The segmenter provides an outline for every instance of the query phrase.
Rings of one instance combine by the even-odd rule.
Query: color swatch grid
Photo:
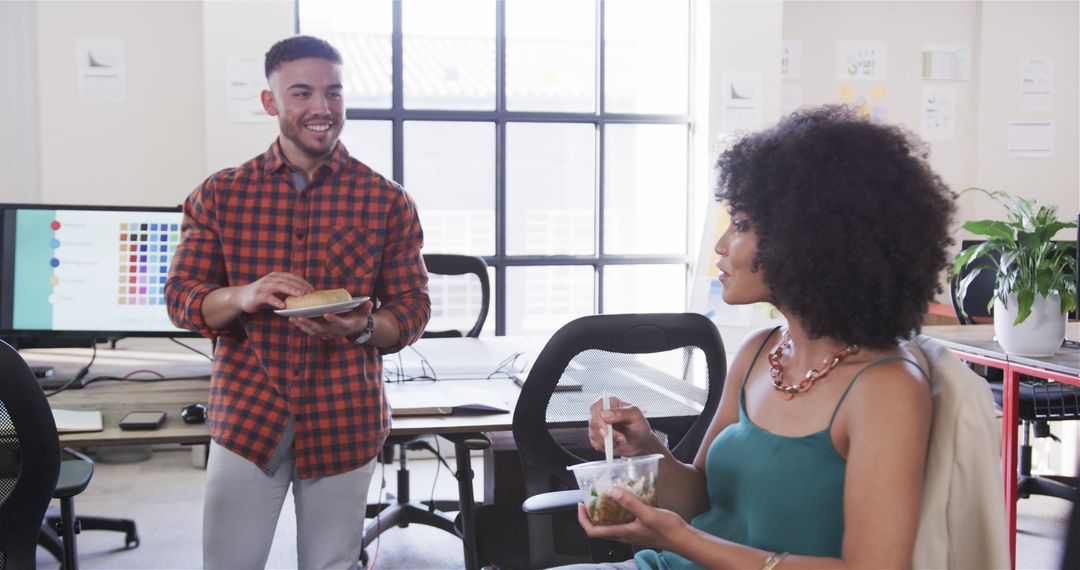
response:
[[[179,241],[179,224],[125,222],[119,224],[119,271],[118,304],[123,305],[164,305],[164,287],[171,258]]]

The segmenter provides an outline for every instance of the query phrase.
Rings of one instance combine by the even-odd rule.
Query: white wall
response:
[[[1057,205],[1063,218],[1075,220],[1080,207],[1080,135],[1078,115],[1080,96],[1080,32],[1080,2],[985,2],[981,8],[981,38],[978,61],[980,97],[975,145],[976,172],[972,184],[989,189],[1003,190]],[[1024,159],[1008,158],[1006,148],[1007,125],[1010,120],[1053,120],[1056,128],[1056,155],[1049,159]],[[1050,58],[1055,66],[1053,105],[1049,112],[1023,112],[1019,110],[1019,82],[1021,61],[1028,58]],[[964,199],[974,217],[1000,217],[1000,208],[984,199]],[[1075,231],[1059,234],[1059,239],[1076,239]]]
[[[714,199],[715,175],[712,162],[716,159],[713,144],[717,141],[721,125],[722,98],[721,93],[722,74],[727,71],[759,73],[761,77],[762,99],[761,119],[764,126],[778,120],[780,101],[780,66],[785,4],[777,1],[713,1],[700,16],[709,18],[708,65],[697,80],[708,87],[707,107],[699,110],[699,144],[708,144],[707,158],[697,164],[696,180],[701,181],[700,189],[705,201],[701,203],[705,215],[699,221],[704,228],[698,247],[697,266],[691,283],[690,310],[702,310],[707,306],[706,296],[713,274],[712,265],[715,261],[713,248],[720,231],[726,226],[726,213]],[[764,304],[753,308],[749,323],[745,325],[717,324],[729,356],[733,356],[737,348],[750,332],[776,322],[775,317],[769,314]]]
[[[927,42],[956,43],[976,47],[978,2],[891,2],[789,2],[784,5],[784,38],[802,41],[802,78],[785,81],[802,85],[803,104],[814,105],[840,101],[839,90],[841,84],[855,85],[858,91],[868,90],[871,83],[885,86],[887,119],[918,133],[920,124],[922,45]],[[955,140],[932,142],[931,164],[953,189],[969,184],[973,174],[972,140],[975,132],[974,81],[959,82],[927,82],[931,84],[953,86],[957,93],[958,120]],[[837,41],[886,42],[887,76],[881,81],[839,79],[836,70]]]
[[[277,133],[275,123],[229,123],[225,114],[225,65],[230,54],[263,54],[273,42],[294,32],[294,5],[291,0],[216,0],[210,3],[180,0],[152,2],[94,1],[7,2],[0,14],[5,29],[0,74],[0,116],[5,127],[0,142],[0,199],[78,203],[174,205],[212,171],[236,164],[263,151]],[[711,138],[719,119],[717,89],[720,70],[757,70],[763,74],[763,121],[777,118],[781,83],[777,63],[783,38],[802,40],[802,79],[798,79],[806,105],[838,101],[834,43],[839,39],[879,40],[888,42],[887,106],[889,118],[918,131],[921,49],[923,42],[963,43],[973,46],[972,79],[950,83],[959,93],[957,139],[932,143],[932,164],[955,190],[972,185],[1020,193],[1058,206],[1066,217],[1080,210],[1078,99],[1078,2],[761,2],[716,0],[701,9],[711,28],[708,77],[699,78],[712,88],[700,128],[702,139]],[[124,103],[89,103],[78,100],[74,48],[79,37],[115,37],[125,40],[129,99]],[[1009,119],[1052,118],[1057,126],[1057,155],[1050,159],[1009,159],[1005,152],[1005,130]],[[1048,113],[1020,113],[1017,104],[1019,64],[1025,57],[1050,57],[1056,65],[1054,108]],[[973,196],[962,201],[960,219],[998,215],[996,207]],[[709,185],[709,159],[699,161],[697,178]],[[34,49],[19,50],[9,47],[21,41]]]
[[[784,6],[784,38],[802,41],[802,78],[784,81],[801,84],[804,104],[813,105],[840,101],[838,90],[841,83],[865,84],[879,83],[885,86],[888,118],[919,134],[922,85],[946,85],[955,88],[957,96],[957,124],[955,140],[931,141],[931,165],[955,191],[972,186],[1008,191],[1057,205],[1066,219],[1072,218],[1080,208],[1077,159],[1080,155],[1077,111],[1078,91],[1078,2],[904,2],[786,2]],[[835,70],[837,40],[878,41],[887,42],[887,77],[881,82],[840,81]],[[1010,159],[1006,153],[1006,129],[1009,119],[1054,119],[1057,129],[1056,156],[1048,159]],[[1028,57],[1050,57],[1055,63],[1054,109],[1044,114],[1018,111],[1020,61]],[[970,45],[972,55],[971,78],[967,81],[922,81],[921,76],[921,50],[924,43],[946,43]],[[961,199],[957,221],[1001,215],[998,208],[987,200],[971,194]]]
[[[206,175],[202,54],[202,3],[183,1],[143,2],[64,2],[37,2],[37,50],[38,54],[41,202],[52,203],[136,205],[177,205]],[[80,37],[120,38],[124,41],[127,83],[126,103],[84,102],[79,98],[76,70],[76,44]]]
[[[0,2],[0,120],[0,187],[0,202],[38,202],[40,198],[37,106],[36,11],[34,4],[27,2]]]
[[[231,0],[206,2],[203,6],[201,26],[205,43],[204,57],[201,62],[205,101],[205,115],[198,118],[205,130],[205,176],[220,169],[235,166],[265,151],[276,137],[278,131],[277,122],[229,122],[226,113],[226,78],[228,57],[234,55],[257,55],[261,58],[274,42],[295,34],[294,3],[290,0]]]

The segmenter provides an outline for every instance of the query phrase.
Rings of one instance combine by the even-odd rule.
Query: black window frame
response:
[[[687,0],[688,86],[687,114],[605,113],[605,23],[604,18],[605,0],[594,0],[596,12],[596,110],[592,112],[556,112],[510,111],[506,109],[506,65],[505,2],[496,0],[495,110],[458,110],[408,109],[404,107],[402,5],[402,0],[387,0],[392,2],[392,100],[390,108],[346,108],[346,120],[389,121],[392,126],[393,179],[407,189],[404,173],[404,124],[408,121],[485,122],[495,124],[495,255],[482,256],[495,273],[492,302],[496,335],[506,335],[506,275],[508,267],[551,266],[592,266],[594,271],[593,307],[596,313],[604,313],[604,270],[609,265],[683,265],[685,273],[684,285],[691,280],[694,256],[689,247],[694,243],[692,229],[695,179],[694,175],[695,97],[695,60],[694,1]],[[506,255],[506,125],[511,122],[594,124],[596,140],[596,179],[594,187],[594,236],[595,250],[593,255]],[[606,128],[610,124],[673,124],[685,126],[687,139],[685,239],[686,250],[681,254],[655,255],[606,254],[604,244],[605,175],[604,170]],[[301,33],[300,0],[294,0],[296,33]]]

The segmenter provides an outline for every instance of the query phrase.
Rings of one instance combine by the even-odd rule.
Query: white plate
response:
[[[367,301],[369,297],[364,296],[360,297],[355,297],[350,301],[300,308],[274,310],[275,314],[286,317],[301,317],[320,316],[327,313],[332,313],[336,314],[348,311],[353,309]]]

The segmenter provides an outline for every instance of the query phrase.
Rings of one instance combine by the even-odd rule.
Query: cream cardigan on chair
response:
[[[992,392],[984,379],[977,375],[940,343],[930,338],[920,335],[905,344],[928,373],[932,390],[933,414],[918,532],[913,557],[913,568],[943,569],[1010,568],[1000,455],[1000,422],[995,416]]]

